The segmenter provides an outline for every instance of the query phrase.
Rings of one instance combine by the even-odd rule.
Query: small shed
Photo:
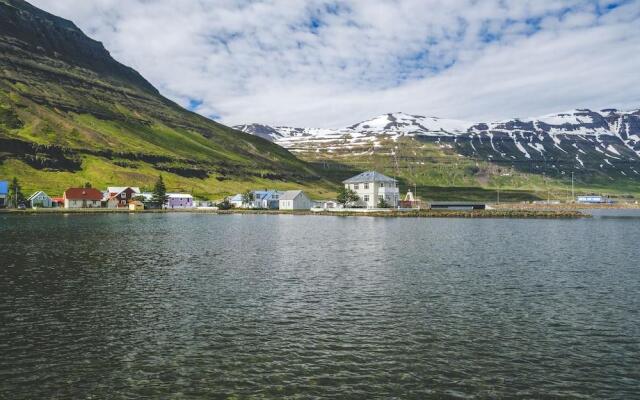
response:
[[[145,204],[140,201],[136,201],[130,201],[128,206],[130,211],[142,211],[145,209],[144,205]]]

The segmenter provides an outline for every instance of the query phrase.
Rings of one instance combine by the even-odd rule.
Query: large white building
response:
[[[345,188],[353,190],[359,196],[360,200],[359,205],[368,208],[377,208],[382,200],[390,207],[394,208],[398,206],[399,196],[399,189],[396,180],[375,171],[368,171],[343,181]]]

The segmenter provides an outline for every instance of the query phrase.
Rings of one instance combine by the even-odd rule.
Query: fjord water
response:
[[[597,217],[583,220],[429,219],[346,218],[342,217],[170,214],[134,214],[126,215],[0,215],[0,398],[378,398],[481,397],[640,398],[640,219]]]

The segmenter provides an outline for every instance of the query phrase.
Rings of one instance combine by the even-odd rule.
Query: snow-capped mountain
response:
[[[257,124],[238,126],[237,129],[264,137],[294,152],[334,151],[369,148],[374,152],[389,140],[396,141],[403,137],[412,138],[421,143],[432,142],[444,148],[452,149],[462,156],[506,163],[548,164],[555,168],[572,169],[616,170],[621,175],[634,174],[640,176],[640,110],[624,111],[609,109],[598,111],[581,109],[536,118],[518,119],[496,122],[473,122],[405,114],[400,112],[387,114],[340,129],[272,127]]]

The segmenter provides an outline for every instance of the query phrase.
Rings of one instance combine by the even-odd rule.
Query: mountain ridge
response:
[[[585,170],[587,162],[593,168],[609,172],[616,170],[623,175],[633,174],[640,176],[640,109],[625,111],[610,109],[595,111],[587,109],[577,109],[571,111],[531,118],[519,118],[494,122],[473,122],[401,113],[389,113],[339,129],[273,127],[255,124],[235,127],[248,133],[260,132],[264,136],[295,153],[333,151],[370,146],[375,150],[385,140],[396,141],[400,138],[407,137],[423,142],[430,142],[440,146],[453,148],[459,155],[495,162],[507,162],[532,161],[571,164],[570,170]]]

